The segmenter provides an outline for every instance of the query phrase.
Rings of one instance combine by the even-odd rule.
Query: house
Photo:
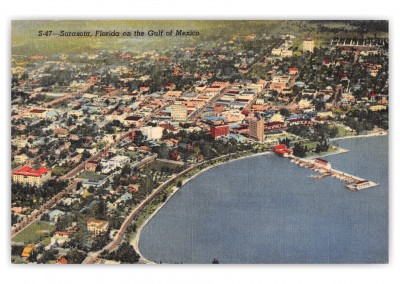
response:
[[[372,111],[376,111],[385,110],[387,109],[387,106],[383,105],[373,105],[375,106],[370,106],[370,110]]]
[[[58,260],[56,264],[68,264],[68,260],[63,257],[62,257],[59,259]]]
[[[32,109],[31,111],[30,109],[29,115],[30,117],[45,118],[46,118],[47,114],[47,110],[43,109]]]
[[[97,167],[99,164],[99,162],[95,161],[89,161],[85,163],[85,171],[95,172]]]
[[[15,155],[14,157],[14,161],[19,164],[21,164],[26,163],[29,159],[29,158],[26,154],[23,154],[19,155]]]
[[[56,245],[61,245],[68,241],[69,241],[69,237],[70,233],[69,232],[65,232],[57,231],[57,233],[56,231],[51,239],[51,245],[58,244]]]
[[[132,194],[130,193],[125,193],[118,199],[120,202],[124,202],[132,199]]]
[[[60,216],[66,215],[64,214],[66,213],[60,210],[56,209],[56,210],[51,211],[49,214],[50,221],[57,222]]]
[[[83,189],[87,189],[92,186],[96,188],[102,186],[102,185],[106,183],[104,182],[107,180],[103,179],[105,180],[99,180],[101,179],[93,180],[85,179],[82,181],[82,185]]]
[[[59,136],[60,137],[66,137],[67,133],[68,135],[68,130],[66,129],[60,128],[58,128],[54,130],[54,134]]]
[[[70,159],[71,162],[75,163],[79,163],[82,158],[82,154],[79,154],[75,156]]]
[[[24,248],[22,253],[21,256],[21,257],[26,258],[28,258],[32,252],[35,248],[35,245],[30,244],[28,245]]]
[[[133,193],[131,192],[137,192],[139,189],[139,184],[130,184],[129,187],[129,192]]]
[[[29,208],[26,207],[12,207],[11,210],[13,212],[16,214],[21,214]]]
[[[92,218],[89,218],[87,221],[87,230],[93,233],[95,235],[93,236],[98,236],[99,234],[107,232],[109,226],[109,222],[108,221],[100,220]]]

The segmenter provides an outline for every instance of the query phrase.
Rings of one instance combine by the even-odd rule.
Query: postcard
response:
[[[366,264],[388,263],[388,204],[389,48],[388,20],[286,20],[12,20],[11,43],[11,262],[17,264]]]

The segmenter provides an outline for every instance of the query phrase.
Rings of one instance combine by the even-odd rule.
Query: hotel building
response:
[[[18,183],[26,184],[31,185],[42,185],[44,181],[48,180],[51,176],[51,174],[50,170],[44,167],[42,167],[36,170],[27,165],[22,167],[21,167],[13,171],[12,172],[12,181]]]

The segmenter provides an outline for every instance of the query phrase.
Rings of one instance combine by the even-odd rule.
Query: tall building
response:
[[[305,38],[303,42],[303,53],[308,51],[312,53],[314,52],[314,48],[315,44],[313,40],[310,38]]]
[[[171,106],[171,115],[172,119],[180,121],[186,121],[187,119],[187,110],[185,105],[181,104],[175,104]]]
[[[254,139],[260,142],[264,142],[264,126],[265,122],[264,118],[259,119],[255,118],[250,118],[249,121],[249,137]]]
[[[225,124],[220,124],[222,125],[211,125],[210,128],[210,136],[214,139],[218,138],[222,136],[225,136],[229,134],[229,126]]]

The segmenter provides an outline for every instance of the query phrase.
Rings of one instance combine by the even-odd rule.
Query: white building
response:
[[[116,156],[107,161],[103,161],[100,163],[102,168],[101,173],[106,174],[107,174],[114,170],[118,167],[121,167],[122,169],[122,166],[129,163],[130,162],[130,158],[126,156]]]
[[[315,43],[314,42],[311,38],[306,38],[305,40],[304,38],[303,45],[303,52],[307,52],[308,51],[312,53],[314,52]]]
[[[145,127],[140,128],[140,130],[145,137],[149,140],[158,140],[162,138],[163,130],[163,128],[158,126],[156,127],[149,126],[145,126]]]

